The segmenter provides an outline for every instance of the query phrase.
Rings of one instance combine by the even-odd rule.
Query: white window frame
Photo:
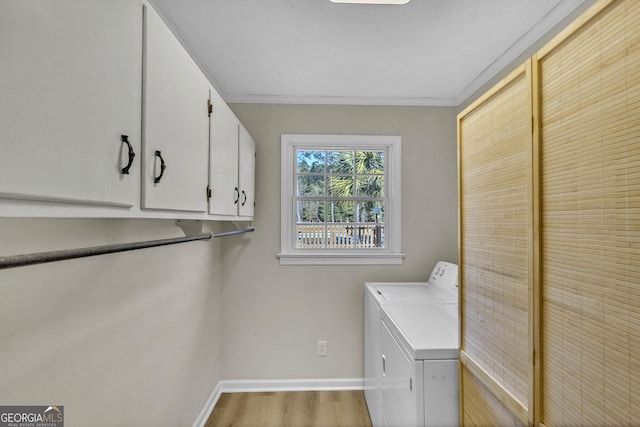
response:
[[[401,137],[385,135],[337,135],[281,134],[281,249],[278,255],[281,265],[362,265],[401,264],[405,255],[401,250]],[[295,182],[297,163],[295,153],[297,149],[346,150],[369,151],[386,150],[385,166],[386,186],[388,201],[385,207],[385,248],[343,249],[297,249],[294,242],[296,209],[294,202]]]

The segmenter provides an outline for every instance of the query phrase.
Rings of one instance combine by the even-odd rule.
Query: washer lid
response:
[[[443,300],[445,296],[441,290],[435,287],[430,285],[426,282],[400,282],[396,283],[390,282],[369,282],[365,284],[373,296],[378,300],[380,304],[395,303],[418,303],[423,304],[436,303]]]
[[[459,342],[458,335],[458,319],[454,316],[452,311],[445,309],[444,305],[389,304],[382,306],[382,319],[408,353],[414,360],[457,359]]]

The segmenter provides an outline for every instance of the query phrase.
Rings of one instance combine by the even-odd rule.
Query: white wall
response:
[[[456,108],[422,107],[369,107],[349,106],[232,104],[232,109],[254,137],[257,147],[255,232],[247,239],[228,239],[223,242],[224,273],[223,306],[223,378],[229,379],[363,378],[363,282],[377,280],[424,281],[437,260],[457,262],[457,209]],[[276,256],[280,246],[280,137],[282,133],[392,134],[402,136],[402,242],[406,258],[402,266],[280,266]],[[316,342],[319,338],[328,341],[328,357],[316,357]]]
[[[66,426],[191,426],[220,378],[221,296],[220,239],[210,240],[12,269],[0,270],[0,405],[64,405]],[[173,221],[155,220],[74,220],[0,219],[0,256],[34,252],[183,236],[182,231],[173,225]]]
[[[456,262],[457,249],[455,108],[247,105],[239,104],[231,106],[257,141],[257,187],[256,232],[246,235],[5,270],[0,270],[0,404],[64,405],[67,426],[141,426],[150,425],[191,426],[219,379],[362,378],[362,283],[366,280],[423,280],[438,259]],[[403,138],[403,249],[407,256],[402,266],[280,267],[276,255],[279,249],[280,171],[280,133],[400,134]],[[0,256],[179,236],[183,234],[171,221],[157,220],[49,219],[0,219]],[[328,357],[315,357],[317,339],[328,340]]]

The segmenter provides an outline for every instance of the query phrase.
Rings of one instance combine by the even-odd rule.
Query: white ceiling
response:
[[[156,8],[193,56],[227,102],[258,102],[414,105],[459,105],[512,61],[534,48],[537,40],[555,27],[554,32],[593,0],[414,0],[403,6],[335,4],[327,0],[151,0]]]

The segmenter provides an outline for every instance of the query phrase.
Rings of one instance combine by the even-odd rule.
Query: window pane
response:
[[[385,221],[384,203],[381,201],[367,201],[365,202],[358,202],[357,207],[357,222],[362,223],[384,223]]]
[[[384,224],[368,224],[366,225],[362,224],[354,227],[354,238],[353,238],[355,247],[360,248],[384,248]]]
[[[385,220],[384,203],[381,201],[367,201],[357,203],[358,231],[358,237],[355,245],[360,248],[384,247],[384,226]]]
[[[318,196],[324,196],[325,194],[324,175],[298,175],[296,195],[299,196],[309,197]]]
[[[323,173],[325,169],[325,151],[317,150],[297,150],[297,173]]]
[[[311,201],[297,201],[297,222],[312,223],[321,223],[325,221],[325,201],[320,201],[313,200]]]
[[[365,176],[356,178],[357,186],[357,196],[366,197],[385,197],[384,186],[384,178],[383,174],[378,176]]]
[[[303,223],[305,224],[297,224],[296,229],[297,233],[296,248],[322,248],[326,247],[326,236],[325,225],[323,224]]]
[[[354,169],[354,151],[327,151],[327,169],[328,173],[352,174]]]
[[[353,224],[338,223],[334,224],[327,224],[327,230],[329,237],[328,242],[328,246],[332,248],[354,248],[353,229]]]
[[[328,209],[326,217],[328,223],[350,223],[354,222],[354,201],[329,201],[327,207]]]
[[[358,174],[384,174],[384,152],[370,152],[360,151],[356,153],[356,170]]]
[[[337,176],[328,176],[327,197],[352,197],[354,194],[354,179],[352,175],[344,176],[337,175]]]
[[[358,202],[357,207],[357,221],[367,223],[378,223],[382,224],[385,220],[384,215],[384,203],[380,201],[369,201],[367,202]]]

